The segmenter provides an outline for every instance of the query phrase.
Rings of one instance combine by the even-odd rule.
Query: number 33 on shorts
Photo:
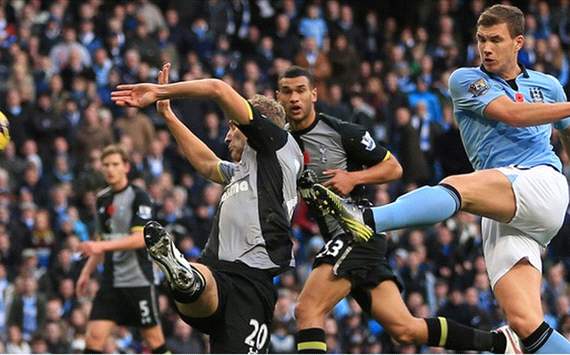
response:
[[[264,348],[269,336],[268,326],[264,323],[260,323],[255,319],[250,319],[249,325],[253,327],[252,332],[245,338],[244,343],[249,346],[249,350],[248,354],[257,354]]]

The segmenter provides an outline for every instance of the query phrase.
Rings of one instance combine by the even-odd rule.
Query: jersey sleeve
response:
[[[233,175],[234,175],[236,164],[228,161],[226,161],[222,160],[218,162],[218,166],[217,167],[218,173],[224,185],[225,185],[229,184]]]
[[[149,196],[147,193],[141,190],[137,190],[133,204],[133,214],[130,226],[130,232],[142,231],[145,224],[153,218],[153,206]]]
[[[481,72],[472,69],[462,68],[452,73],[449,79],[449,90],[455,109],[473,112],[480,116],[484,116],[484,111],[489,103],[501,96],[506,95],[499,85],[494,82]]]
[[[552,77],[556,91],[555,89],[556,95],[556,102],[565,102],[567,101],[567,97],[562,86],[558,80],[556,78]],[[558,130],[564,130],[569,127],[570,127],[570,117],[566,117],[554,123],[553,126]]]
[[[246,101],[250,110],[251,122],[247,125],[238,125],[238,127],[243,134],[247,137],[249,145],[258,152],[273,152],[278,150],[286,144],[287,140],[287,132],[276,125],[268,118],[255,109],[248,101]]]
[[[343,122],[340,128],[341,128],[342,142],[347,155],[348,160],[367,167],[375,165],[390,158],[391,153],[386,148],[376,143],[368,131],[362,126],[350,123]]]

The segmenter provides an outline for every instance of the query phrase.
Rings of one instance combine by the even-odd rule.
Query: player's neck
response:
[[[499,76],[505,80],[510,80],[515,79],[518,75],[522,73],[522,69],[521,68],[517,62],[516,62],[512,65],[511,65],[505,70],[500,73],[498,73]]]
[[[122,179],[116,183],[111,185],[111,189],[115,192],[118,192],[124,190],[128,185],[128,178],[124,177],[126,178]]]
[[[313,110],[309,113],[305,119],[299,122],[297,122],[291,121],[291,126],[294,132],[295,131],[300,131],[305,129],[309,127],[313,124],[316,119],[316,112],[313,107]]]

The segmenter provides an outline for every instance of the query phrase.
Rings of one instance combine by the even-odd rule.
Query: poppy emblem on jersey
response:
[[[531,87],[530,90],[531,101],[534,103],[543,103],[544,101],[544,96],[541,89],[537,87]]]
[[[112,204],[110,204],[106,209],[106,213],[109,215],[113,215],[115,213],[116,209],[114,205]]]
[[[515,101],[518,102],[524,102],[524,95],[521,93],[516,93],[515,96]]]
[[[473,96],[474,97],[480,96],[484,94],[489,90],[489,86],[487,82],[483,79],[482,78],[470,84],[468,90]]]

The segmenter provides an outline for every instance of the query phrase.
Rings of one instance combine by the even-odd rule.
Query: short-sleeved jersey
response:
[[[96,233],[104,240],[113,240],[126,237],[132,233],[143,229],[145,224],[152,219],[153,213],[152,203],[147,193],[137,186],[129,184],[126,188],[120,191],[114,191],[109,187],[102,190],[97,197],[97,214]],[[112,287],[138,287],[149,286],[154,283],[154,276],[152,263],[145,248],[140,249],[108,252],[104,255],[103,286]]]
[[[501,96],[505,96],[514,102],[542,103],[565,102],[566,97],[558,80],[551,76],[536,71],[528,70],[521,66],[523,71],[511,84],[498,76],[488,72],[483,67],[475,68],[460,68],[453,72],[449,80],[449,89],[453,103],[455,116],[458,123],[465,148],[472,165],[476,170],[503,167],[514,165],[521,167],[532,167],[540,165],[549,165],[561,171],[561,162],[554,152],[550,142],[552,124],[547,124],[528,127],[515,127],[493,119],[485,117],[485,109],[489,103]],[[570,119],[567,118],[556,123],[555,127],[559,129],[565,128],[570,125]]]
[[[368,131],[360,125],[346,122],[325,114],[320,113],[316,117],[315,122],[305,129],[293,132],[293,134],[302,147],[305,158],[306,168],[314,171],[317,175],[319,182],[325,182],[328,178],[322,173],[329,169],[341,169],[349,171],[357,171],[377,164],[390,157],[390,152],[376,143]],[[326,239],[331,238],[344,233],[341,227],[335,219],[330,216],[324,217],[319,213],[312,211],[319,224],[321,232]],[[356,201],[361,200],[364,190],[364,186],[357,186],[351,193],[350,197]]]
[[[239,163],[223,161],[219,164],[219,173],[226,185],[221,197],[211,233],[202,256],[202,261],[207,265],[209,260],[222,260],[241,263],[276,274],[294,265],[292,250],[291,219],[297,200],[296,185],[303,168],[303,160],[301,151],[293,137],[254,109],[249,104],[252,119],[249,124],[238,126],[247,138],[247,143]]]

